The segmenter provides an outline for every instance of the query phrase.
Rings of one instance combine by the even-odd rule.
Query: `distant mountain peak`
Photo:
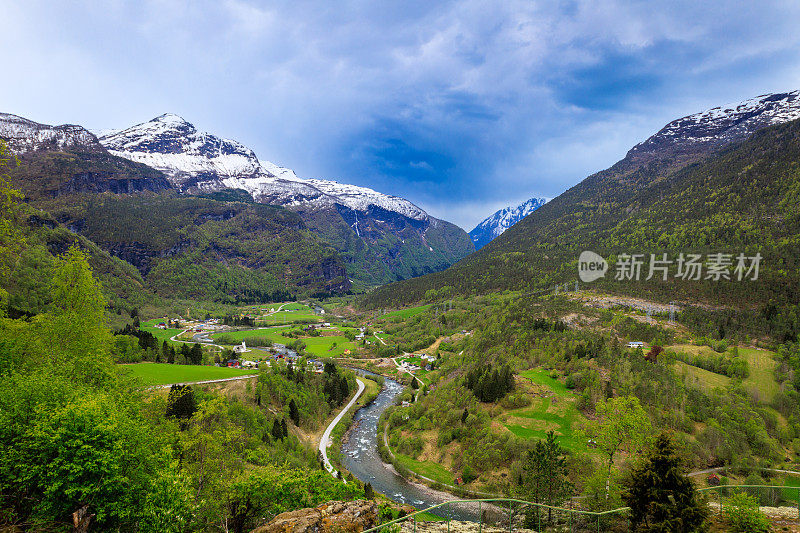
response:
[[[244,189],[258,201],[290,206],[303,206],[307,208],[326,208],[338,205],[361,212],[369,211],[372,206],[395,212],[410,219],[424,221],[429,218],[426,212],[407,200],[375,191],[371,189],[327,180],[299,178],[292,170],[258,158],[252,150],[235,140],[223,139],[212,134],[201,131],[178,115],[166,113],[147,122],[124,129],[111,131],[100,135],[100,142],[113,154],[151,166],[166,173],[175,185],[183,189],[209,192],[226,188]]]
[[[541,197],[534,197],[517,206],[510,206],[497,211],[477,225],[469,234],[476,248],[479,249],[487,244],[500,235],[512,226],[546,203],[548,199]]]

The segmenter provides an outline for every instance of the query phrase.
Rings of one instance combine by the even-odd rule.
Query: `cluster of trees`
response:
[[[472,391],[479,400],[483,402],[494,402],[502,398],[514,389],[514,380],[512,371],[508,365],[504,365],[498,368],[490,365],[481,365],[473,368],[467,373],[464,379],[464,383],[465,387]]]
[[[749,363],[743,358],[725,354],[712,356],[699,354],[693,355],[682,352],[678,352],[670,355],[676,359],[697,367],[733,378],[744,379],[749,376]]]
[[[201,344],[195,342],[191,346],[185,342],[177,349],[165,340],[160,343],[152,333],[135,328],[127,324],[126,327],[114,333],[112,356],[116,362],[127,363],[146,361],[161,363],[199,365],[203,364],[204,353]]]
[[[296,367],[291,364],[277,363],[268,370],[260,372],[258,384],[255,390],[256,404],[261,405],[271,404],[279,409],[283,417],[291,420],[296,426],[314,428],[325,420],[330,413],[346,399],[355,387],[355,375],[351,372],[345,372],[332,363],[326,363],[322,374],[307,371],[304,360],[300,358],[300,364]]]
[[[255,319],[249,316],[235,315],[226,314],[222,320],[223,324],[234,327],[255,327]]]
[[[341,405],[350,394],[350,383],[347,376],[345,376],[333,362],[325,362],[323,369],[323,391],[327,397],[328,403],[332,406],[336,406]]]

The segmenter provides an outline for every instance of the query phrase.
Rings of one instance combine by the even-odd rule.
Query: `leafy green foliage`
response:
[[[344,269],[334,250],[309,231],[295,212],[267,205],[163,194],[114,195],[108,193],[100,195],[78,194],[40,200],[36,204],[51,211],[57,218],[115,255],[135,265],[157,293],[170,298],[182,297],[208,299],[228,303],[240,303],[285,300],[297,286],[302,291],[339,291],[347,287]]]
[[[726,504],[724,511],[724,515],[728,523],[730,530],[735,533],[767,533],[772,530],[771,524],[768,518],[760,511],[758,499],[745,493],[737,490]]]

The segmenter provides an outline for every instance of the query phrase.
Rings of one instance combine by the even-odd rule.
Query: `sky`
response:
[[[246,144],[261,158],[294,169],[300,177],[334,179],[407,198],[430,213],[469,230],[495,210],[537,196],[551,198],[624,157],[627,150],[678,117],[766,93],[800,90],[800,1],[640,1],[592,0],[415,1],[341,0],[245,1],[0,0],[0,47],[5,81],[0,84],[0,110],[47,124],[76,123],[92,129],[123,128],[171,111],[202,129]]]

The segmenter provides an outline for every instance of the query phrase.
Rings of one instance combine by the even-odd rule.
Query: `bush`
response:
[[[743,492],[736,492],[733,496],[724,510],[724,514],[730,526],[730,531],[737,533],[768,533],[771,529],[771,524],[765,515],[760,511],[758,501],[755,497]]]

